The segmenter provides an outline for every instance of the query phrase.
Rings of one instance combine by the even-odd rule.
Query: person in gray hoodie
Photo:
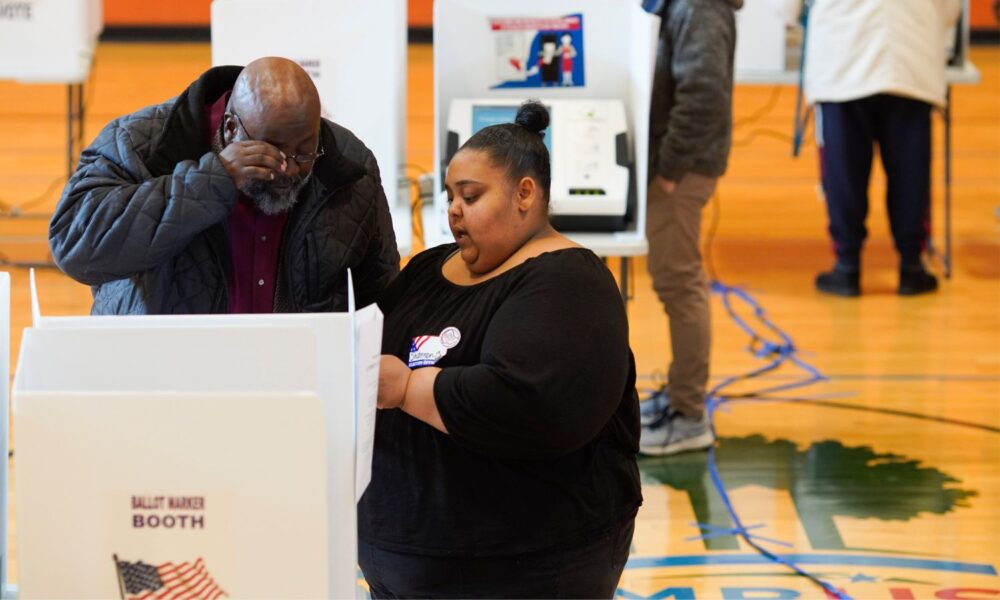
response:
[[[700,254],[700,230],[702,211],[715,190],[717,181],[726,171],[732,135],[732,92],[736,36],[735,11],[742,7],[743,0],[645,0],[644,9],[661,17],[650,113],[650,140],[647,214],[648,266],[655,290],[668,315],[672,354],[667,385],[642,404],[641,453],[663,455],[710,447],[714,440],[705,410],[710,346],[709,292]]]

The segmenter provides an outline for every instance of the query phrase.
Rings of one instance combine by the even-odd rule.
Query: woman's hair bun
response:
[[[515,123],[531,132],[543,135],[544,130],[548,127],[550,119],[548,109],[537,100],[528,100],[520,106],[515,118]]]

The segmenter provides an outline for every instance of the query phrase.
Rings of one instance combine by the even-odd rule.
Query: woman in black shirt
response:
[[[374,597],[612,597],[626,560],[641,496],[635,457],[639,430],[634,361],[629,347],[626,314],[614,280],[599,258],[556,232],[548,222],[550,167],[542,133],[549,121],[545,107],[529,102],[520,108],[515,124],[494,125],[477,133],[456,153],[448,168],[449,223],[457,243],[433,248],[415,257],[378,302],[385,315],[378,403],[381,409],[377,419],[372,481],[359,506],[359,561]]]

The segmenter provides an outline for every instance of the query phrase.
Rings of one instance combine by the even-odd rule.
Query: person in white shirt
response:
[[[877,145],[887,177],[887,205],[891,230],[900,261],[898,294],[913,295],[935,291],[938,280],[924,268],[921,257],[929,238],[931,151],[931,109],[945,105],[946,49],[961,8],[961,0],[811,0],[807,21],[804,88],[807,100],[815,106],[817,142],[820,148],[821,176],[828,207],[829,231],[834,243],[836,262],[832,270],[817,275],[816,286],[820,291],[842,296],[859,296],[862,246],[867,236],[868,188],[874,150]],[[803,8],[803,0],[772,0],[790,21],[797,21]]]

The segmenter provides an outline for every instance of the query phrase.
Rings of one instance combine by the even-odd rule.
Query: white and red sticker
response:
[[[455,327],[447,327],[437,335],[425,335],[414,337],[411,342],[408,365],[411,369],[435,365],[438,361],[446,355],[448,350],[458,345],[461,340],[461,332]]]

